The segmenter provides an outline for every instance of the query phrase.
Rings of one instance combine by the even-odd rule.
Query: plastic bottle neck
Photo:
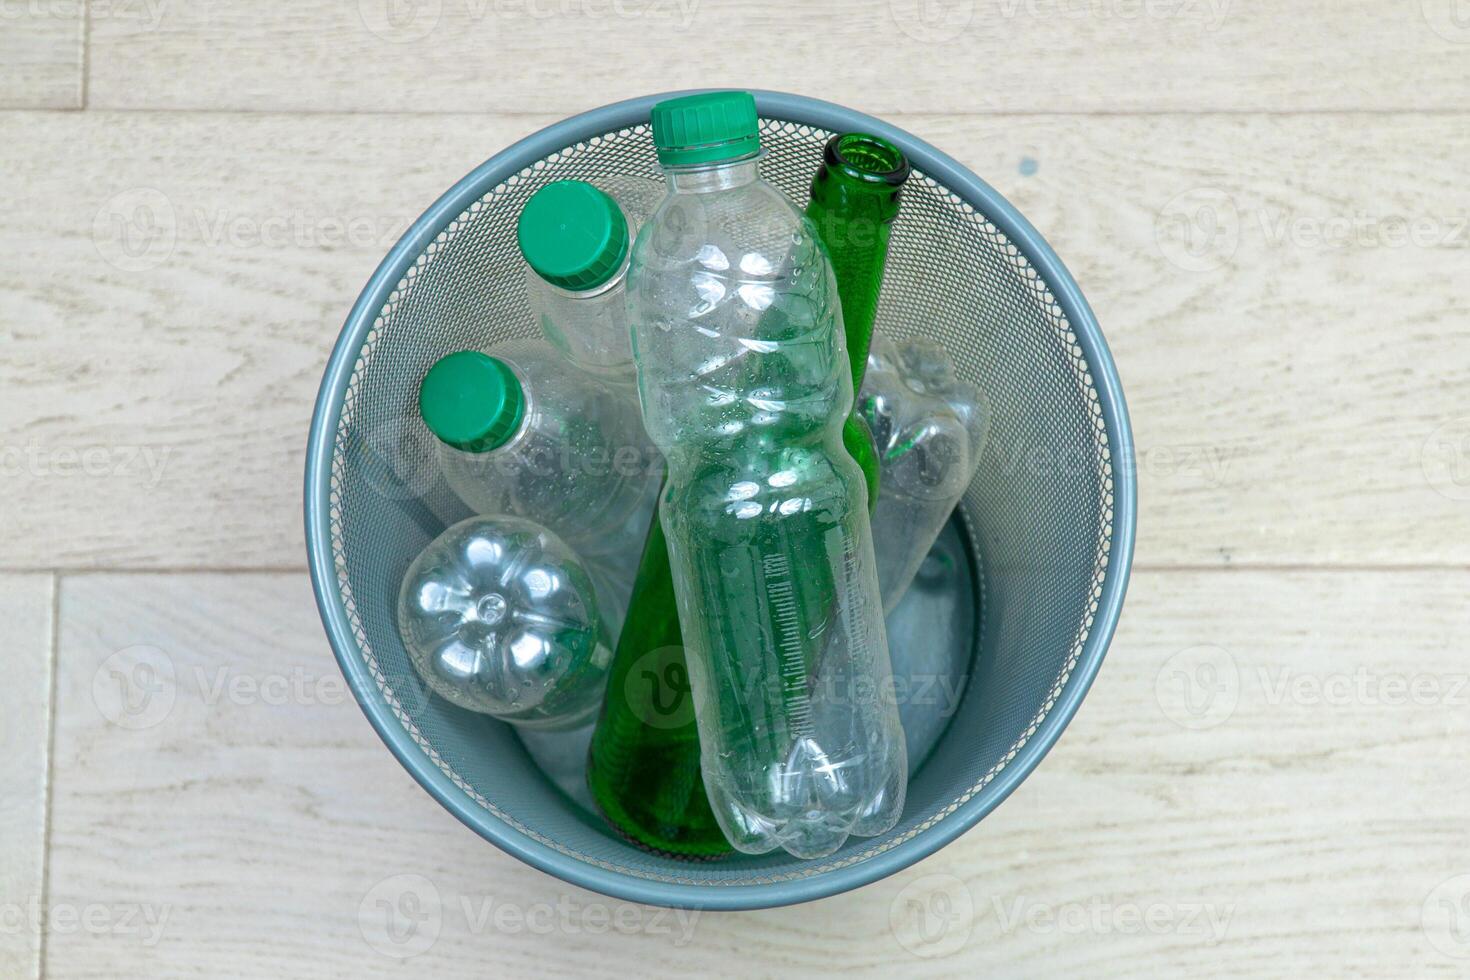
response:
[[[689,167],[669,167],[664,170],[672,192],[677,193],[701,193],[724,190],[752,183],[758,179],[759,153],[734,160]]]
[[[618,271],[605,282],[585,290],[569,290],[548,281],[532,272],[533,280],[545,289],[557,295],[577,300],[593,300],[607,297],[624,284],[629,269],[631,256],[631,248],[629,248]]]

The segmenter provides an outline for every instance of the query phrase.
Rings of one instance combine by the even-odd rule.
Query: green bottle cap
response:
[[[754,98],[750,93],[741,91],[723,91],[685,96],[656,103],[651,112],[652,130],[659,163],[664,166],[684,166],[728,160],[750,155],[759,150],[759,124]]]
[[[604,284],[617,273],[626,258],[629,246],[629,232],[626,219],[613,198],[589,183],[563,179],[539,189],[525,205],[518,220],[517,237],[523,258],[541,278],[555,286],[574,291],[588,290]]]
[[[441,358],[427,373],[420,386],[419,405],[421,416],[432,433],[445,444],[470,452],[488,452],[501,446],[518,431],[525,411],[525,396],[520,383],[507,363],[477,351],[460,351]]]

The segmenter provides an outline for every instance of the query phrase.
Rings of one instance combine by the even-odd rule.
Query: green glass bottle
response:
[[[859,132],[833,136],[825,146],[823,162],[814,179],[806,213],[826,247],[837,279],[855,393],[860,389],[866,367],[893,222],[898,212],[900,191],[912,171],[906,157],[895,145],[880,137]]]
[[[898,212],[900,191],[912,172],[908,160],[896,146],[879,136],[861,133],[834,135],[825,146],[823,160],[814,179],[806,213],[826,247],[836,276],[855,395],[861,388],[869,353],[893,221]],[[868,485],[870,511],[877,506],[880,464],[869,428],[861,413],[853,412],[843,430],[844,445],[863,469]]]
[[[604,816],[627,838],[652,850],[683,858],[712,859],[732,853],[708,803],[700,770],[700,750],[669,561],[661,521],[652,520],[629,609],[614,655],[605,704],[591,743],[588,771],[589,788]],[[897,214],[899,189],[910,173],[904,154],[886,140],[861,133],[833,136],[812,185],[812,198],[806,212],[831,257],[837,281],[854,389],[862,385],[893,217]],[[843,427],[844,446],[863,469],[871,509],[877,501],[879,463],[869,430],[856,412]]]
[[[650,525],[629,608],[614,654],[603,710],[593,734],[588,769],[588,786],[604,817],[628,839],[653,851],[690,859],[719,858],[734,851],[721,832],[709,804],[700,772],[700,750],[677,610],[672,573],[661,521],[656,514]]]

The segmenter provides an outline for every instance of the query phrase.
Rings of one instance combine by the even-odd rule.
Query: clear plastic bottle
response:
[[[587,769],[588,785],[601,813],[623,836],[655,851],[703,859],[719,858],[732,850],[710,807],[701,772],[699,737],[686,684],[687,668],[666,542],[660,523],[651,524],[624,625],[616,643],[607,699],[593,736]],[[892,223],[898,213],[899,192],[911,169],[898,147],[872,134],[849,133],[833,136],[824,149],[823,162],[814,176],[806,214],[831,259],[842,309],[847,353],[857,388],[867,360]],[[879,459],[865,421],[855,412],[843,424],[844,445],[864,472],[870,512],[879,499]],[[890,648],[896,682],[903,680],[900,666],[903,650]],[[912,737],[908,738],[910,769],[916,759]],[[899,707],[906,734],[910,736],[904,711],[911,698]],[[644,682],[649,676],[661,679],[653,686]]]
[[[758,174],[758,123],[752,96],[729,92],[683,97],[654,106],[652,131],[670,191],[636,239],[627,287],[645,425],[668,459],[668,479],[660,505],[685,643],[706,788],[720,828],[738,850],[760,854],[779,847],[802,859],[829,855],[852,834],[870,837],[892,828],[901,813],[908,769],[891,679],[862,470],[842,446],[843,421],[853,405],[852,381],[832,268],[807,219]]]
[[[435,693],[460,707],[529,728],[564,730],[586,725],[601,704],[612,654],[597,609],[591,577],[571,549],[547,529],[519,517],[477,517],[466,519],[442,532],[411,564],[400,586],[398,628],[415,668]]]
[[[644,536],[655,505],[663,472],[662,459],[650,444],[632,392],[579,371],[541,339],[500,344],[492,354],[464,350],[442,358],[429,370],[420,387],[419,410],[429,430],[436,436],[440,467],[451,488],[476,514],[515,514],[545,526],[572,547],[593,573],[609,628],[620,630]]]
[[[898,343],[875,333],[858,407],[871,429],[881,463],[881,490],[873,522],[880,585],[885,612],[891,612],[898,604],[977,469],[990,425],[990,408],[979,388],[958,379],[950,356],[934,342],[917,338]]]
[[[662,188],[655,180],[623,177],[607,179],[613,194],[585,182],[573,180],[556,181],[538,190],[525,204],[517,224],[518,244],[528,267],[527,296],[540,328],[549,342],[578,368],[612,383],[632,385],[635,376],[624,293],[631,239],[662,196]]]

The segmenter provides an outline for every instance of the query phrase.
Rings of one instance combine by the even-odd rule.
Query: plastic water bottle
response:
[[[898,604],[977,469],[989,428],[991,415],[987,401],[978,387],[957,379],[952,360],[941,347],[925,339],[913,339],[897,344],[880,334],[874,336],[858,408],[873,432],[882,468],[881,491],[873,521],[879,577],[885,612],[891,612]]]
[[[471,517],[445,530],[411,564],[401,584],[397,625],[414,666],[434,692],[457,706],[529,728],[572,729],[585,725],[600,706],[611,658],[588,572],[567,545],[545,528],[518,517]]]
[[[520,341],[498,346],[492,354],[464,350],[442,358],[427,373],[420,387],[419,406],[423,420],[437,439],[441,468],[451,487],[472,510],[482,514],[510,513],[526,517],[554,531],[584,558],[637,553],[662,475],[661,459],[651,447],[632,394],[578,371],[543,341]]]
[[[633,384],[634,368],[624,290],[632,237],[662,196],[662,186],[653,180],[625,177],[608,179],[615,191],[612,195],[584,181],[560,180],[538,190],[524,206],[517,227],[518,244],[528,267],[527,286],[528,299],[544,337],[581,370],[618,384]]]
[[[906,787],[906,758],[891,679],[862,470],[842,446],[842,426],[854,400],[833,271],[809,221],[757,173],[760,151],[755,103],[748,93],[725,92],[660,102],[652,112],[654,139],[670,192],[636,239],[627,287],[645,425],[668,460],[668,479],[660,505],[685,643],[706,788],[719,826],[736,849],[759,854],[780,847],[803,859],[830,854],[852,834],[867,836],[890,830],[900,816]]]
[[[425,424],[435,436],[440,468],[451,488],[476,514],[517,514],[550,529],[574,549],[592,574],[611,636],[620,631],[633,586],[640,549],[654,509],[663,473],[662,459],[647,439],[633,391],[580,372],[541,339],[499,345],[492,355],[476,351],[456,352],[435,363],[421,383],[419,405]]]
[[[688,685],[688,670],[674,596],[673,578],[661,523],[654,521],[639,565],[628,613],[617,641],[607,699],[592,740],[587,771],[588,790],[606,819],[626,837],[661,853],[706,859],[726,855],[732,850],[710,808],[701,774],[699,741]],[[911,170],[899,148],[878,136],[849,132],[831,137],[814,177],[806,213],[831,258],[842,308],[849,363],[856,388],[866,367],[892,222],[898,213],[899,193]],[[871,509],[878,502],[880,465],[872,436],[862,415],[853,412],[843,426],[843,443],[863,470]],[[910,767],[916,761],[905,701],[899,708],[908,740]],[[901,655],[909,651],[891,650],[895,679],[902,682]]]
[[[711,811],[699,773],[699,750],[682,657],[649,657],[619,677],[619,655],[615,652],[604,705],[614,704],[618,685],[650,720],[632,731],[641,733],[690,731],[688,740],[640,738],[608,740],[606,710],[596,725],[568,731],[544,732],[518,729],[517,736],[541,772],[588,813],[601,813],[631,840],[665,854],[709,861],[733,853]],[[892,669],[911,778],[933,751],[957,711],[967,683],[976,640],[977,596],[969,557],[956,521],[949,521],[920,566],[912,585],[886,621]],[[604,732],[600,750],[593,732]],[[926,642],[907,642],[922,635]]]

